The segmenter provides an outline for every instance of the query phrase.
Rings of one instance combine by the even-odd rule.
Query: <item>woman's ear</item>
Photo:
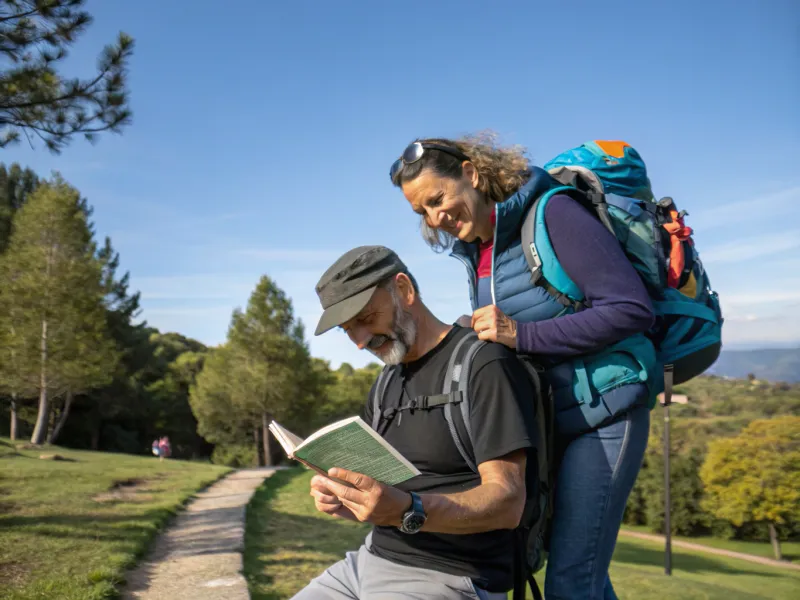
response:
[[[480,181],[480,176],[476,168],[473,163],[469,161],[462,162],[462,173],[464,178],[470,183],[473,188],[477,189]]]

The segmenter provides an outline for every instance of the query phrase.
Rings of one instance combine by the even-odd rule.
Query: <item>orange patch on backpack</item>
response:
[[[619,158],[624,158],[624,149],[631,146],[629,144],[623,141],[594,141],[606,154]]]

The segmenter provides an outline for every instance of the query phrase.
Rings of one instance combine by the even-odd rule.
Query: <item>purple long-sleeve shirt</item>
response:
[[[545,211],[545,221],[554,250],[561,266],[590,302],[592,307],[576,313],[538,322],[518,322],[517,347],[520,353],[570,356],[592,352],[630,336],[647,330],[654,321],[653,307],[643,283],[616,240],[600,221],[569,196],[558,194],[550,199]]]

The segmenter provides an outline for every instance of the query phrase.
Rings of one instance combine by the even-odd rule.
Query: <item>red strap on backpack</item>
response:
[[[670,257],[668,273],[668,287],[677,288],[685,265],[685,257],[682,242],[687,241],[691,244],[692,229],[684,224],[682,216],[674,208],[669,211],[672,221],[663,225],[665,229],[670,235],[671,246],[670,251]]]

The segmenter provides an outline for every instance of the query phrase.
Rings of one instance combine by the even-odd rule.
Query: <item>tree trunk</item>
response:
[[[31,439],[31,443],[36,444],[43,444],[47,431],[49,412],[49,407],[47,389],[48,382],[47,377],[47,320],[42,320],[41,350],[40,379],[40,390],[38,414],[36,424]]]
[[[13,441],[17,439],[18,423],[17,407],[16,394],[12,393],[11,399],[10,410],[10,439]]]
[[[92,424],[92,439],[90,443],[92,450],[96,451],[100,449],[100,434],[103,430],[103,419],[100,415],[100,409],[96,408]]]
[[[780,543],[774,523],[768,523],[770,539],[775,557],[776,560],[782,560],[782,557]]]
[[[272,466],[272,457],[270,445],[269,422],[271,420],[266,412],[262,412],[262,433],[263,451],[265,459],[265,466]]]
[[[73,399],[72,393],[67,392],[64,406],[49,438],[47,443],[53,444],[55,443],[68,417]]]
[[[260,438],[260,428],[256,427],[253,431],[254,441],[256,449],[256,458],[257,466],[260,467],[264,466],[263,446],[262,446]]]

